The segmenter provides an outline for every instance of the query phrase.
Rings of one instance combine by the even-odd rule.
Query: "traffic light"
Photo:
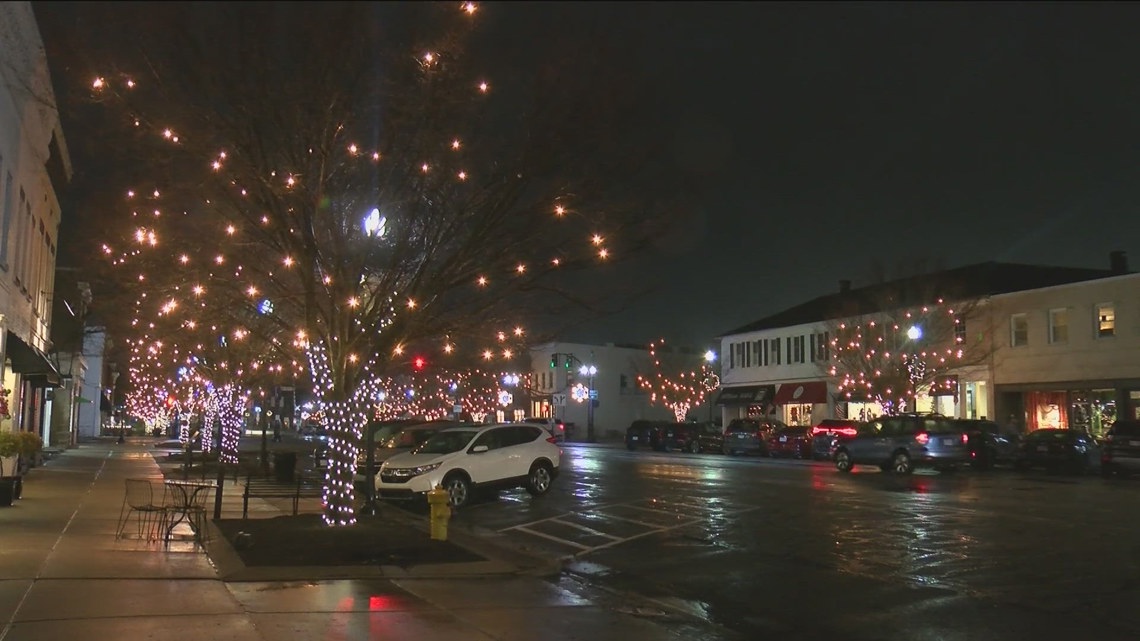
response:
[[[551,355],[550,366],[552,369],[557,367],[558,361],[558,354],[556,353]]]
[[[564,366],[567,371],[571,370],[572,364],[572,360],[571,355],[567,354],[565,358],[565,361]]]
[[[416,371],[421,371],[425,368],[427,363],[425,358],[417,356],[413,361],[413,366]]]

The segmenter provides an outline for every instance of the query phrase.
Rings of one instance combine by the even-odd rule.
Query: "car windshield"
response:
[[[734,420],[729,425],[726,430],[728,432],[748,432],[758,430],[758,424],[750,421]]]
[[[453,429],[437,433],[412,452],[416,454],[445,454],[455,452],[465,447],[478,432],[477,430]]]

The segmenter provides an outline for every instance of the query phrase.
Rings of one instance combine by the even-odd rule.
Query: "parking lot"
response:
[[[534,500],[523,492],[505,492],[456,513],[455,524],[536,552],[565,559],[571,572],[602,586],[636,592],[746,634],[778,632],[795,637],[808,631],[844,633],[847,638],[1061,638],[1133,638],[1140,633],[1140,615],[1132,606],[1140,597],[1140,545],[1135,507],[1140,501],[1140,480],[1001,469],[948,473],[920,470],[911,475],[893,475],[868,466],[841,475],[830,463],[699,454],[628,452],[621,448],[571,445],[565,448],[562,473],[550,495]],[[826,608],[808,605],[820,599]]]

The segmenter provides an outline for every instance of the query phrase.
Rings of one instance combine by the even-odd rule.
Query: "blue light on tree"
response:
[[[258,312],[263,315],[267,315],[273,312],[273,306],[272,302],[268,299],[263,299],[258,306]]]

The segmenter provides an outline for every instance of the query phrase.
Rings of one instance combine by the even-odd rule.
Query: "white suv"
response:
[[[457,509],[468,503],[474,489],[496,489],[522,486],[533,496],[545,495],[559,471],[561,452],[553,435],[537,425],[516,423],[476,427],[461,427],[442,430],[410,452],[396,455],[384,462],[376,479],[377,496],[381,498],[412,499],[440,485],[449,493],[451,505]]]

